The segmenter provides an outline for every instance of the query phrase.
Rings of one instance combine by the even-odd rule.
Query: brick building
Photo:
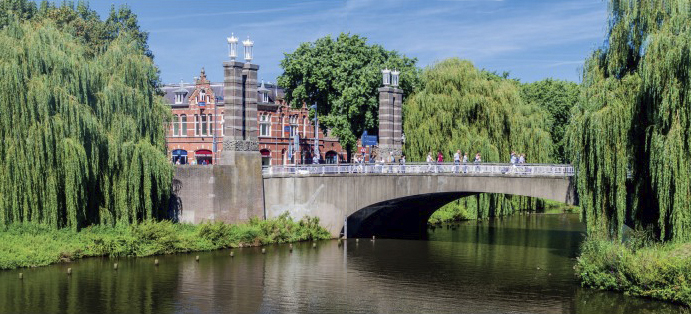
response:
[[[181,84],[164,85],[165,100],[170,105],[173,115],[173,120],[168,131],[167,142],[169,156],[174,163],[215,164],[223,148],[224,114],[223,83],[213,83],[208,80],[203,68],[199,77],[195,77],[193,84]],[[257,88],[257,114],[259,146],[263,165],[294,164],[312,163],[314,150],[315,125],[309,117],[309,110],[304,106],[299,109],[294,109],[285,102],[283,90],[275,85],[262,82]],[[345,162],[347,155],[336,138],[319,131],[319,155],[320,163],[332,163]]]

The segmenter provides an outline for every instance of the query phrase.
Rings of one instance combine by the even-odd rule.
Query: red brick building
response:
[[[224,112],[223,83],[213,83],[208,80],[203,68],[199,77],[196,77],[193,84],[165,85],[163,89],[166,101],[170,105],[173,115],[173,119],[169,129],[167,139],[168,153],[173,163],[214,164],[223,148]],[[266,84],[262,82],[257,90],[257,113],[259,146],[263,165],[295,164],[312,163],[314,150],[315,126],[309,116],[309,112],[305,106],[299,109],[293,109],[284,100],[284,91],[274,84]],[[319,163],[332,163],[345,162],[347,155],[336,138],[319,131]],[[296,138],[297,134],[297,146],[293,148]]]

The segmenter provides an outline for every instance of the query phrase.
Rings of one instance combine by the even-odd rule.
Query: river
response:
[[[229,250],[139,258],[90,258],[67,264],[0,272],[0,312],[65,313],[191,313],[228,312],[253,313],[416,313],[439,312],[464,313],[603,313],[678,313],[681,308],[671,304],[626,296],[620,293],[596,291],[580,287],[572,269],[579,243],[583,238],[584,226],[573,213],[546,215],[524,215],[481,222],[464,222],[430,230],[425,240],[350,239],[341,247],[337,241],[322,241],[313,249],[311,243],[296,243],[291,254],[287,244],[266,246],[266,254],[261,254],[261,248],[233,249],[234,257],[230,257]],[[18,280],[18,272],[23,272],[24,280]],[[65,274],[68,267],[72,268],[72,275]],[[154,267],[154,259],[161,263]]]

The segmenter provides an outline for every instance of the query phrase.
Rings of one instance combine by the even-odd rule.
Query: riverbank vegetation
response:
[[[585,61],[580,100],[572,112],[572,122],[567,128],[568,147],[577,169],[576,185],[589,238],[583,245],[577,266],[577,273],[584,286],[622,291],[630,294],[678,302],[691,305],[691,188],[691,82],[689,56],[691,49],[691,0],[672,0],[618,1],[610,0],[607,42]],[[637,240],[622,242],[625,224],[646,235],[644,241]]]
[[[584,285],[599,289],[621,291],[634,296],[647,297],[670,301],[691,306],[691,244],[649,242],[636,239],[623,244],[606,240],[589,238],[582,244],[581,253],[577,260],[576,271],[578,277]]]
[[[169,221],[147,221],[134,225],[119,225],[114,227],[103,225],[91,226],[78,231],[67,228],[57,230],[48,226],[35,223],[18,223],[0,228],[0,269],[42,266],[62,262],[67,262],[84,257],[105,256],[111,257],[142,256],[198,251],[206,251],[226,248],[263,245],[267,244],[330,239],[330,234],[326,229],[320,226],[318,218],[305,217],[297,222],[286,214],[274,219],[265,220],[251,219],[248,223],[231,225],[219,222],[194,225],[173,223]]]

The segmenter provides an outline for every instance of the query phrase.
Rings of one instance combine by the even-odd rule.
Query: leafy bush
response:
[[[691,305],[691,244],[652,244],[639,240],[634,240],[623,244],[602,240],[587,239],[581,246],[581,256],[577,259],[576,272],[583,285],[600,289],[622,291],[632,295],[665,300]]]

